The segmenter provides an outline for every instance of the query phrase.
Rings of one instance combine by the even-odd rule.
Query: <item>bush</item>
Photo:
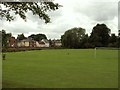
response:
[[[2,52],[17,52],[24,51],[37,50],[41,50],[41,48],[33,48],[25,47],[22,47],[18,48],[8,48],[4,49],[3,47]]]

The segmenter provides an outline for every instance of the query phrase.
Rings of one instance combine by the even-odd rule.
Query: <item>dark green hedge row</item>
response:
[[[63,47],[45,47],[39,48],[35,47],[29,48],[31,47],[21,47],[19,48],[2,48],[2,52],[15,52],[26,51],[35,50],[39,50],[52,49],[66,49]]]
[[[17,52],[24,51],[37,50],[41,50],[41,48],[28,48],[24,47],[22,48],[2,48],[2,52]]]

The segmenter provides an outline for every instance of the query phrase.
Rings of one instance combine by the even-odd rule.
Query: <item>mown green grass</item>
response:
[[[94,54],[94,50],[90,49],[63,49],[59,50],[46,50],[34,51],[18,52],[10,53],[6,53],[6,60],[3,61],[3,88],[117,88],[118,86],[118,51],[116,50],[97,50],[96,54],[97,54],[95,59]]]

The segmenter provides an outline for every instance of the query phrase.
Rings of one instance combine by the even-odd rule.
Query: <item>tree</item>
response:
[[[109,42],[112,43],[117,42],[117,36],[115,34],[111,34],[110,39],[109,37]]]
[[[108,45],[109,41],[109,39],[110,35],[109,35],[111,30],[104,24],[97,24],[95,27],[94,26],[91,34],[90,37],[90,43],[92,43],[94,47],[104,47]]]
[[[6,31],[4,30],[2,30],[2,46],[3,48],[7,47],[7,42]]]
[[[0,17],[3,19],[4,18],[8,21],[14,20],[15,17],[11,14],[11,11],[14,12],[15,15],[19,15],[20,17],[26,21],[26,12],[30,11],[34,14],[32,15],[36,15],[39,16],[40,19],[45,20],[45,23],[49,23],[50,21],[50,19],[47,13],[49,11],[53,11],[59,8],[60,7],[62,6],[57,3],[49,2],[0,2]],[[6,9],[7,10],[3,9],[2,5],[4,5]]]
[[[0,31],[0,46],[2,46],[2,31]],[[1,49],[0,47],[0,51],[1,53]]]
[[[2,30],[2,47],[5,48],[7,47],[7,39],[13,35],[10,33],[6,33],[6,31],[4,30]]]
[[[47,39],[46,35],[44,34],[35,34],[37,35],[33,34],[28,37],[31,38],[36,41],[39,41],[43,39]]]
[[[120,36],[120,30],[118,30],[118,36]]]
[[[112,47],[117,47],[118,45],[118,38],[115,34],[111,34],[110,38],[109,39],[109,45],[107,46]]]
[[[52,41],[53,40],[49,39],[49,44],[51,48],[52,46]]]
[[[68,30],[64,33],[65,34],[61,36],[62,44],[64,47],[71,48],[79,48],[81,46],[80,43],[85,35],[85,29],[81,28],[73,28],[69,30]]]
[[[20,33],[17,37],[17,40],[21,40],[26,39],[26,38],[23,33],[21,35]]]
[[[89,48],[90,46],[89,41],[89,37],[87,33],[83,38],[80,43],[80,47],[83,48]]]

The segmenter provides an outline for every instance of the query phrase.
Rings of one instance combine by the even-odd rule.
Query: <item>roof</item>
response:
[[[49,43],[50,42],[46,39],[42,39],[41,41],[45,43]]]
[[[24,42],[28,42],[35,41],[30,38],[28,38],[26,39],[20,40]]]
[[[42,41],[40,41],[39,44],[46,44]]]

